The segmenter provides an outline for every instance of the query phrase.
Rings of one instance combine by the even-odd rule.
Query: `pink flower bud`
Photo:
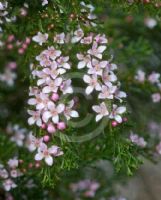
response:
[[[31,40],[28,36],[25,41],[26,44],[30,44]]]
[[[40,168],[40,166],[41,166],[39,162],[36,162],[35,167],[36,168]]]
[[[23,49],[26,49],[28,47],[26,43],[23,43],[22,46]]]
[[[9,62],[7,65],[8,68],[12,69],[16,69],[17,65],[17,63],[15,62]]]
[[[51,134],[55,133],[56,131],[55,127],[51,124],[49,124],[47,128],[47,131]]]
[[[28,168],[30,168],[30,170],[33,166],[33,164],[31,163],[29,163]]]
[[[45,135],[43,138],[44,143],[45,142],[49,142],[50,138],[48,135]]]
[[[60,122],[57,124],[57,128],[60,130],[64,130],[66,128],[66,124],[64,122]]]
[[[46,129],[46,124],[43,123],[41,127],[42,129]]]
[[[52,100],[54,101],[58,101],[59,99],[59,95],[57,93],[53,93],[51,97]]]
[[[11,50],[12,48],[13,50],[13,45],[12,44],[8,44],[7,47],[7,49]]]
[[[20,54],[24,54],[24,50],[25,49],[21,48],[19,49],[18,50],[19,55]]]
[[[15,36],[13,35],[9,35],[7,40],[8,42],[12,42],[15,38]]]
[[[113,122],[111,123],[113,127],[115,127],[119,124],[115,121],[111,121]]]
[[[123,122],[127,122],[128,120],[125,116],[123,119]]]

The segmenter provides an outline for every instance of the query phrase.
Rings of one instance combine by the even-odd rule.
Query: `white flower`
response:
[[[31,39],[34,41],[38,43],[38,44],[42,46],[42,44],[46,42],[48,38],[48,34],[43,34],[40,32],[38,32],[37,35],[36,35]]]
[[[91,61],[91,59],[90,55],[85,55],[85,56],[82,54],[77,54],[78,61],[79,59],[80,61],[78,64],[78,69],[81,69],[88,65]]]
[[[98,91],[102,90],[101,89],[101,87],[99,83],[98,82],[97,76],[94,75],[91,77],[87,75],[84,75],[83,79],[85,83],[88,83],[89,85],[86,89],[86,94],[88,95],[93,92],[94,89]]]
[[[79,115],[77,111],[73,110],[72,109],[74,105],[74,100],[72,100],[68,103],[69,105],[65,107],[64,114],[68,121],[69,120],[71,119],[71,117],[75,118],[79,117]]]
[[[152,95],[152,100],[155,104],[156,103],[160,102],[161,98],[161,97],[160,93],[155,93],[153,94]]]
[[[103,118],[104,116],[108,116],[109,115],[109,111],[107,109],[105,102],[103,102],[99,105],[96,105],[92,106],[92,109],[97,113],[99,114],[96,116],[96,122],[97,122]]]
[[[31,131],[28,136],[26,141],[26,145],[30,152],[32,152],[36,150],[36,149],[40,147],[40,146],[43,142],[43,138],[37,138],[31,134],[33,133]]]
[[[48,0],[42,0],[42,6],[44,6],[48,4]]]
[[[84,35],[84,33],[82,29],[81,28],[77,30],[74,32],[74,35],[71,40],[72,43],[76,43],[80,41]]]
[[[126,98],[127,96],[127,94],[123,91],[121,91],[118,89],[117,88],[114,94],[114,97],[120,101],[121,103],[123,101],[122,98]]]
[[[36,55],[36,60],[39,61],[41,66],[46,67],[51,65],[51,60],[49,58],[49,54],[48,56],[47,52],[43,51],[42,53],[41,51],[41,54],[37,56]]]
[[[53,157],[51,156],[55,156],[54,157],[62,155],[63,153],[64,152],[60,151],[59,147],[55,146],[54,145],[49,148],[47,148],[46,144],[43,143],[38,149],[38,151],[36,155],[35,154],[35,159],[36,161],[40,161],[40,160],[44,159],[47,165],[52,166],[53,164]]]
[[[55,123],[58,123],[59,121],[59,114],[63,112],[65,108],[64,104],[60,104],[57,106],[52,102],[50,101],[48,104],[48,108],[49,110],[44,112],[42,118],[45,123],[47,123],[50,117],[51,119],[52,117],[52,121]]]
[[[87,52],[92,55],[100,59],[102,59],[102,53],[105,51],[106,47],[107,46],[97,46],[99,45],[95,42],[94,42],[91,50],[90,48]]]
[[[7,179],[3,182],[3,186],[5,190],[5,191],[9,191],[13,188],[16,188],[17,186],[11,179]]]
[[[65,34],[63,33],[59,34],[57,34],[54,38],[54,42],[58,43],[59,44],[64,44],[65,40]]]
[[[8,179],[8,173],[6,169],[0,169],[0,178],[6,179],[7,177]]]
[[[71,85],[71,80],[70,79],[63,81],[63,82],[60,88],[64,95],[66,94],[70,94],[73,93],[73,89]]]
[[[151,29],[153,29],[157,24],[157,23],[156,19],[152,18],[146,18],[144,22],[147,27]]]
[[[108,62],[107,61],[103,61],[99,62],[98,60],[94,59],[93,58],[91,63],[90,61],[87,65],[87,66],[89,69],[88,70],[88,74],[93,74],[102,76],[103,70],[103,68],[105,68]]]
[[[10,69],[6,68],[4,73],[2,74],[0,74],[0,81],[6,82],[5,83],[9,86],[13,86],[14,84],[14,82],[17,76],[15,72],[14,72]]]
[[[114,98],[114,94],[117,88],[118,87],[111,85],[113,84],[109,84],[109,86],[104,86],[103,84],[102,88],[102,92],[99,94],[98,98],[101,99],[113,99]]]
[[[156,83],[158,83],[159,82],[160,74],[155,72],[152,72],[148,77],[149,82],[153,84]]]
[[[126,111],[126,107],[122,106],[119,107],[115,104],[113,104],[113,109],[109,116],[110,119],[114,119],[119,123],[123,122],[122,121],[122,117],[120,115],[124,113]]]
[[[13,169],[18,167],[18,159],[14,158],[13,159],[9,159],[7,163],[10,168],[14,168]]]
[[[15,133],[10,139],[12,139],[10,140],[14,142],[18,145],[16,146],[23,146],[23,142],[25,138],[25,134],[22,130],[21,132],[21,129],[16,132]]]
[[[40,127],[42,124],[41,116],[41,112],[40,111],[36,111],[28,110],[28,114],[32,115],[31,116],[28,120],[28,124],[31,125],[35,124],[36,122],[36,125]]]
[[[144,82],[145,80],[145,72],[141,70],[138,70],[136,76],[135,74],[135,79],[139,81],[140,82]]]
[[[110,82],[115,82],[117,79],[116,75],[111,71],[110,71],[106,69],[103,71],[102,79],[103,81],[107,86],[109,83]]]

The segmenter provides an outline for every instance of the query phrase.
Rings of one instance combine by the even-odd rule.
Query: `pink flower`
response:
[[[8,173],[6,169],[0,169],[0,178],[4,179],[8,178],[9,174],[8,176]]]
[[[26,144],[26,145],[30,152],[32,152],[36,150],[36,149],[40,147],[40,146],[43,142],[43,138],[36,138],[36,137],[31,134],[33,133],[30,133],[27,139]]]
[[[47,52],[43,51],[40,55],[36,56],[36,60],[39,61],[41,66],[46,67],[51,65],[51,59],[50,61],[48,54],[47,56]]]
[[[135,78],[137,80],[140,82],[144,82],[145,80],[145,72],[141,70],[138,70],[136,75]]]
[[[72,100],[67,104],[69,105],[65,107],[64,114],[67,120],[70,120],[72,116],[74,118],[80,117],[79,116],[79,115],[77,111],[73,110],[72,109],[74,105],[74,100]]]
[[[14,169],[18,167],[18,159],[14,158],[13,159],[9,159],[7,163],[10,168]]]
[[[65,96],[65,94],[69,94],[73,93],[73,89],[71,85],[71,80],[70,79],[63,81],[63,82],[60,88],[60,89],[63,93]]]
[[[85,38],[81,39],[81,43],[84,44],[91,44],[92,43],[92,39],[93,39],[92,35],[88,35],[90,36],[84,37]]]
[[[59,34],[57,34],[54,38],[54,42],[55,42],[59,44],[64,44],[65,42],[65,34],[63,33]]]
[[[130,136],[130,138],[131,142],[132,142],[137,145],[141,147],[145,147],[147,144],[147,143],[144,139],[143,137],[140,137],[136,134],[131,133]]]
[[[72,43],[76,43],[80,41],[84,35],[84,33],[82,29],[81,28],[79,29],[74,32],[74,36],[73,36],[71,41]]]
[[[113,104],[113,109],[109,116],[110,119],[114,119],[119,123],[123,122],[122,121],[122,117],[120,115],[124,113],[126,111],[126,107],[122,106],[119,107],[115,104]]]
[[[5,191],[9,191],[13,188],[16,188],[17,186],[11,179],[7,179],[3,182],[3,186],[5,190]]]
[[[153,94],[152,95],[152,99],[154,103],[156,103],[160,102],[161,98],[161,97],[160,93],[155,93]]]
[[[61,51],[59,50],[57,50],[52,46],[47,48],[49,49],[44,51],[47,56],[51,58],[50,59],[54,61],[55,59],[61,55]]]
[[[160,74],[158,73],[153,72],[153,73],[148,76],[148,79],[150,83],[155,84],[153,83],[158,83],[159,82]]]
[[[71,67],[69,63],[66,62],[69,61],[69,56],[64,57],[62,56],[58,58],[57,61],[58,67],[61,67],[65,69],[70,69]]]
[[[88,74],[93,74],[97,75],[102,76],[103,70],[103,68],[105,68],[108,62],[107,61],[103,61],[99,62],[98,60],[94,59],[91,60],[93,61],[87,64],[88,69],[89,67]]]
[[[40,160],[44,159],[47,165],[52,166],[53,164],[53,157],[51,156],[55,156],[54,157],[62,155],[63,153],[64,152],[60,151],[59,147],[55,146],[54,145],[49,148],[48,148],[46,144],[43,143],[38,150],[37,154],[35,155],[35,159],[36,161],[40,161]]]
[[[103,84],[102,88],[102,92],[99,94],[98,98],[101,99],[113,99],[114,98],[114,94],[117,88],[118,87],[111,85],[113,84],[109,84],[109,86],[104,86]]]
[[[108,42],[107,38],[106,37],[104,33],[103,35],[97,34],[99,35],[95,36],[94,40],[98,43],[101,44],[107,44]]]
[[[58,88],[61,84],[62,82],[62,78],[56,78],[55,80],[49,79],[47,80],[46,84],[48,85],[44,87],[42,91],[44,93],[51,93],[52,92],[57,93],[58,89]]]
[[[98,44],[95,42],[94,42],[92,47],[93,48],[87,51],[89,54],[94,56],[100,59],[102,59],[102,53],[105,51],[106,47],[107,46],[99,46],[98,48]]]
[[[111,71],[110,71],[106,69],[103,71],[102,79],[103,81],[107,86],[109,83],[110,82],[115,82],[117,79],[116,75]]]
[[[47,107],[47,103],[49,102],[49,98],[48,95],[44,94],[45,93],[41,93],[36,95],[35,94],[35,98],[31,98],[28,100],[28,104],[31,105],[35,105],[37,110],[41,110]]]
[[[44,6],[48,4],[48,0],[42,0],[42,6]]]
[[[40,111],[36,111],[28,110],[28,114],[32,115],[31,116],[28,120],[28,124],[31,125],[35,124],[35,122],[37,126],[41,127],[42,126],[41,113]]]
[[[37,35],[36,35],[31,39],[34,41],[38,43],[38,44],[42,46],[42,44],[46,42],[48,38],[48,34],[43,34],[40,32],[38,32]]]
[[[64,104],[59,104],[57,107],[53,102],[49,102],[48,105],[48,109],[49,109],[48,111],[44,111],[43,115],[42,117],[44,122],[47,123],[50,117],[51,119],[52,117],[52,121],[55,123],[58,123],[59,121],[59,114],[63,112],[65,108]]]
[[[81,69],[88,65],[91,61],[91,59],[90,55],[85,55],[85,56],[82,54],[77,54],[78,61],[79,59],[80,61],[78,64],[78,69]]]
[[[87,75],[84,75],[83,79],[85,83],[88,83],[89,85],[86,89],[86,94],[88,95],[93,92],[94,89],[98,91],[102,90],[101,89],[101,87],[99,83],[98,82],[97,76],[94,75],[91,77]]]
[[[109,115],[109,111],[107,109],[105,102],[103,102],[99,105],[96,105],[92,106],[92,109],[97,113],[98,113],[96,117],[96,122],[100,121],[104,116],[108,116]]]

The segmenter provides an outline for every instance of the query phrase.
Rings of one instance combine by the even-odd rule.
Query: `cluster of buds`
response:
[[[98,94],[99,105],[93,105],[92,108],[97,114],[96,119],[96,123],[104,117],[116,120],[119,124],[123,121],[121,116],[126,110],[126,106],[119,106],[118,104],[122,103],[122,98],[126,98],[126,93],[120,90],[120,84],[117,80],[117,76],[114,72],[117,68],[116,64],[110,63],[110,61],[103,59],[103,54],[107,47],[106,45],[108,41],[105,35],[99,35],[101,34],[96,35],[93,33],[91,33],[86,36],[81,28],[75,31],[71,41],[73,43],[79,43],[83,46],[87,48],[87,50],[76,55],[79,61],[78,66],[79,71],[84,68],[86,69],[86,73],[83,78],[84,82],[88,84],[86,90],[86,94],[89,95],[94,92],[97,92]]]
[[[20,54],[21,55],[25,53],[31,41],[29,37],[27,37],[22,41],[17,40],[15,36],[13,35],[9,35],[6,42],[6,46],[7,50],[13,50],[13,49],[17,51],[19,55]]]
[[[155,72],[153,72],[149,75],[146,78],[146,74],[143,70],[139,69],[137,72],[137,75],[136,73],[135,78],[138,82],[142,83],[146,82],[145,81],[149,83],[153,86],[154,86],[154,88],[156,92],[153,92],[153,94],[151,96],[153,102],[156,103],[160,102],[161,100],[161,89],[160,74]]]
[[[71,187],[72,192],[76,193],[80,193],[83,197],[90,198],[94,198],[97,190],[100,188],[100,184],[98,182],[87,179],[83,180],[82,180],[76,183],[74,183],[70,184],[70,189]]]
[[[23,175],[23,174],[19,169],[19,160],[16,158],[11,158],[13,159],[9,159],[7,163],[7,166],[5,166],[1,164],[0,165],[0,177],[2,180],[2,184],[5,191],[10,191],[12,189],[17,187],[16,183],[14,182],[14,178],[15,179]]]

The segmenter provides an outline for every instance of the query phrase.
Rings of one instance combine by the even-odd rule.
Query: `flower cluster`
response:
[[[75,31],[71,41],[73,43],[79,43],[84,46],[88,47],[87,51],[77,54],[77,58],[79,61],[78,65],[78,69],[86,68],[86,73],[83,78],[84,82],[88,84],[86,91],[87,96],[95,91],[98,93],[98,98],[100,101],[99,105],[95,105],[91,108],[97,113],[96,120],[97,122],[103,118],[103,117],[107,117],[115,120],[119,123],[121,123],[122,119],[121,115],[126,111],[126,106],[119,106],[118,103],[122,103],[122,98],[126,98],[126,93],[119,90],[120,84],[117,80],[117,76],[114,72],[117,68],[116,64],[110,63],[110,61],[103,59],[103,54],[106,49],[106,45],[108,41],[105,35],[100,35],[102,34],[95,35],[92,33],[86,36],[81,28]]]
[[[148,82],[155,87],[155,91],[157,92],[153,92],[153,94],[151,96],[153,102],[156,103],[160,102],[161,100],[161,89],[160,74],[155,72],[152,72],[151,74],[146,77],[146,73],[142,70],[139,69],[137,72],[137,75],[136,73],[135,78],[138,82],[143,83],[146,81]]]
[[[19,168],[19,160],[17,158],[13,158],[8,160],[7,165],[5,168],[4,165],[0,164],[0,177],[2,180],[2,184],[5,191],[10,191],[12,189],[17,187],[16,182],[15,184],[14,179],[16,179],[16,178],[21,176],[24,174],[19,170],[18,166]]]
[[[3,73],[0,73],[0,81],[1,81],[8,85],[9,86],[13,86],[16,78],[17,78],[17,73],[16,75],[15,71],[17,64],[14,62],[8,62],[6,66]]]
[[[16,39],[15,35],[11,34],[12,35],[9,35],[6,41],[5,47],[6,45],[7,50],[16,50],[19,55],[21,55],[25,53],[31,41],[29,37],[27,37],[22,41]]]
[[[97,190],[99,189],[100,185],[98,182],[87,179],[80,181],[79,182],[70,184],[70,189],[71,187],[72,192],[81,194],[84,196],[82,197],[90,198],[94,198]]]
[[[144,148],[147,144],[147,142],[145,141],[143,137],[140,137],[136,134],[132,133],[131,132],[130,137],[131,142],[139,146],[140,147]]]
[[[82,1],[80,2],[81,8],[82,6],[81,12],[83,16],[82,19],[84,23],[85,26],[90,27],[88,26],[92,26],[94,27],[98,25],[96,24],[95,21],[97,18],[97,16],[93,13],[95,9],[95,8],[94,6],[90,4],[86,4],[86,3]]]
[[[35,160],[38,161],[40,161],[44,159],[45,163],[50,166],[54,165],[53,164],[53,157],[57,157],[63,155],[63,153],[58,146],[52,145],[52,146],[48,148],[46,144],[43,142],[49,142],[44,138],[46,138],[45,136],[42,138],[37,138],[34,136],[33,135],[31,131],[27,138],[26,142],[26,146],[30,152],[35,152],[33,151],[37,150],[37,152],[35,156]]]
[[[64,104],[65,98],[62,99],[63,102],[61,102],[61,98],[68,94],[73,94],[73,89],[71,85],[71,80],[64,78],[63,74],[65,74],[71,67],[69,63],[69,57],[67,56],[65,57],[61,55],[62,53],[61,51],[56,49],[52,46],[40,53],[40,55],[36,57],[36,60],[39,61],[39,68],[33,70],[32,73],[35,80],[36,78],[36,86],[30,88],[29,96],[32,97],[28,100],[28,104],[34,106],[36,110],[28,110],[28,112],[31,116],[28,121],[29,125],[35,124],[40,127],[47,127],[48,133],[54,133],[57,129],[62,130],[66,128],[66,125],[64,121],[61,121],[64,115],[67,121],[72,117],[78,117],[78,112],[72,109],[74,105],[74,100],[68,101],[66,105]],[[37,40],[41,46],[45,38],[39,35],[33,38],[36,42]]]

